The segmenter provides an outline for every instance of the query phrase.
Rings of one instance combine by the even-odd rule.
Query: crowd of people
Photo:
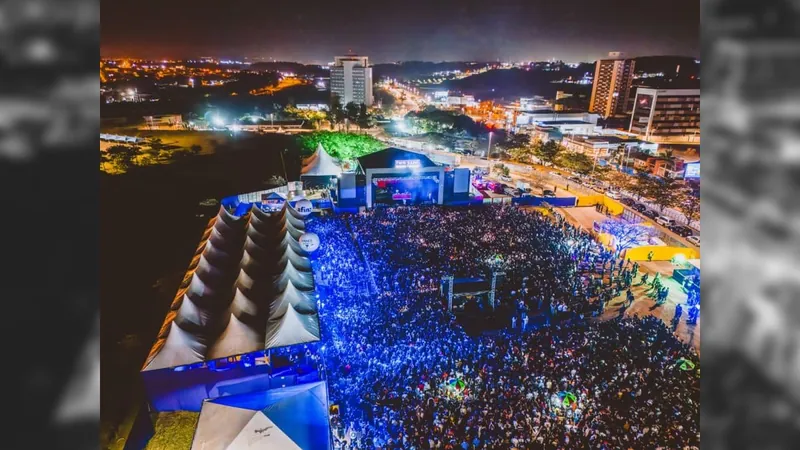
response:
[[[658,318],[625,318],[604,322],[591,319],[592,313],[627,288],[639,267],[618,259],[581,230],[540,213],[509,206],[385,208],[354,215],[313,218],[307,228],[319,235],[321,244],[313,259],[319,288],[323,344],[322,351],[331,402],[339,407],[334,422],[337,449],[464,449],[677,448],[696,447],[699,441],[699,363],[693,349],[679,342]],[[442,276],[484,277],[495,269],[506,273],[505,289],[499,299],[522,310],[538,309],[548,315],[569,314],[571,319],[517,332],[528,322],[527,315],[510,317],[506,330],[469,336],[443,305],[439,289]],[[693,370],[683,370],[682,360],[693,360]]]

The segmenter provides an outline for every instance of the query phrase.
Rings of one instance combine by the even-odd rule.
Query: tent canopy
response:
[[[234,217],[221,207],[218,216],[211,220],[167,316],[142,370],[146,371],[169,368],[284,346],[319,341],[319,320],[313,295],[314,283],[309,259],[297,241],[305,228],[304,217],[286,202],[281,210],[273,213],[266,213],[253,206],[243,217]]]
[[[314,155],[304,161],[304,166],[301,171],[301,176],[337,176],[341,174],[342,170],[331,155],[330,157],[320,143]]]
[[[312,383],[239,395],[224,396],[205,402],[201,410],[191,449],[196,450],[244,450],[268,448],[278,450],[329,450],[331,446],[331,435],[328,417],[328,403],[327,390],[323,382]]]

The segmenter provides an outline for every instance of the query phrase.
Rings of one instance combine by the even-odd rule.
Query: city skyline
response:
[[[333,5],[296,8],[292,5],[270,5],[247,1],[237,8],[205,0],[158,2],[147,0],[137,2],[125,1],[104,4],[101,37],[101,57],[133,57],[151,59],[185,59],[203,56],[235,58],[260,57],[277,61],[294,61],[312,64],[327,64],[336,55],[354,53],[368,56],[376,64],[399,61],[520,61],[560,59],[569,62],[591,62],[613,51],[624,52],[627,57],[658,55],[699,56],[699,6],[696,1],[680,0],[661,10],[650,4],[626,0],[606,3],[577,0],[567,5],[534,0],[523,5],[500,1],[488,6],[473,0],[459,2],[444,0],[432,5],[413,0],[396,9],[380,9],[360,0],[348,3],[348,8],[337,8]]]

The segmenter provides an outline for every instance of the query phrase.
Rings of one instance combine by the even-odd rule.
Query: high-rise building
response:
[[[645,139],[666,142],[699,142],[700,122],[700,89],[656,89],[639,87],[636,91],[630,125],[629,132],[638,134]]]
[[[342,106],[352,102],[369,106],[373,103],[372,67],[368,64],[368,57],[362,56],[351,55],[347,56],[337,56],[331,69],[330,86],[331,94],[339,96]]]
[[[633,77],[635,66],[635,59],[624,59],[620,53],[614,52],[609,53],[609,59],[602,59],[597,61],[594,76],[589,111],[605,117],[623,115]]]

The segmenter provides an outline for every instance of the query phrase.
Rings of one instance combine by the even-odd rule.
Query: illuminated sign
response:
[[[414,168],[421,167],[421,161],[419,160],[396,160],[395,163],[395,168]]]
[[[700,178],[700,165],[699,161],[694,163],[690,163],[686,165],[684,177],[687,178]]]

